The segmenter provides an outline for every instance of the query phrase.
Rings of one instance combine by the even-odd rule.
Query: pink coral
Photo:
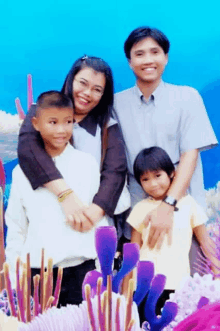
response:
[[[173,321],[163,330],[170,331],[182,321],[186,319],[190,315],[197,311],[197,306],[201,298],[204,297],[208,299],[212,303],[220,302],[220,280],[213,280],[212,274],[209,274],[202,276],[196,273],[193,277],[189,277],[183,281],[181,286],[175,292],[175,293],[170,295],[170,300],[177,303],[178,307],[178,311],[177,315]]]
[[[201,331],[199,330],[207,331],[215,329],[220,329],[220,314],[219,316],[220,308],[220,304],[218,303],[216,304],[206,305],[191,315],[183,321],[176,327],[175,326],[174,331],[184,331],[188,330],[193,331]]]

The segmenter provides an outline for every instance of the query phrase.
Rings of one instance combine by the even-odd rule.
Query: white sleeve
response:
[[[9,200],[8,205],[6,212],[5,217],[6,224],[8,228],[7,232],[6,245],[6,261],[10,266],[10,277],[12,282],[12,286],[14,287],[16,278],[16,261],[17,257],[21,255],[23,245],[26,239],[27,232],[28,228],[28,221],[26,217],[25,210],[22,202],[22,198],[19,189],[19,181],[17,175],[13,172],[12,182]]]

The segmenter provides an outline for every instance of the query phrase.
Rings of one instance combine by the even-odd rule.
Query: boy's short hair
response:
[[[130,53],[133,46],[133,45],[146,38],[151,38],[155,40],[163,50],[166,55],[169,51],[170,45],[170,43],[168,39],[160,30],[146,26],[144,26],[136,29],[132,31],[126,40],[124,44],[124,51],[126,56],[130,61]]]
[[[36,115],[38,115],[40,109],[53,108],[51,107],[60,108],[73,108],[73,104],[70,98],[64,94],[58,91],[52,90],[50,91],[45,92],[41,94],[40,94],[37,100],[36,107]]]
[[[141,176],[146,172],[151,171],[157,171],[162,170],[166,172],[170,178],[171,174],[175,171],[175,168],[168,154],[162,148],[158,147],[151,147],[149,148],[143,149],[137,156],[134,162],[133,171],[134,169],[134,176],[137,182],[141,185],[140,180]]]

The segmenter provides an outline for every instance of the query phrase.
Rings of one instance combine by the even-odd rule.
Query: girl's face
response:
[[[143,173],[141,177],[140,178],[141,185],[145,192],[156,200],[162,200],[166,195],[169,188],[171,184],[171,178],[173,177],[173,173],[170,178],[164,170],[159,170],[157,171],[150,171]]]
[[[89,67],[85,67],[76,74],[73,81],[73,97],[74,101],[76,118],[78,121],[83,119],[90,111],[98,105],[103,95],[106,83],[106,79],[104,74],[96,71]]]

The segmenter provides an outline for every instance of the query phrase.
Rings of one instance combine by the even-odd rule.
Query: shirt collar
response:
[[[90,134],[94,136],[96,135],[97,126],[98,124],[98,120],[95,118],[94,117],[90,112],[83,120],[78,123],[79,126],[83,128]]]
[[[54,157],[52,157],[53,160],[56,164],[56,160],[60,158],[60,157],[63,158],[63,156],[68,155],[71,149],[74,148],[74,147],[68,142],[65,148],[62,153]]]
[[[165,83],[161,80],[159,84],[155,90],[154,90],[149,99],[149,100],[151,99],[154,103],[156,106],[158,101],[162,90],[163,90]],[[138,99],[138,104],[140,108],[143,103],[145,101],[143,100],[144,96],[143,94],[137,85],[137,83],[134,87],[134,90],[136,95]]]

